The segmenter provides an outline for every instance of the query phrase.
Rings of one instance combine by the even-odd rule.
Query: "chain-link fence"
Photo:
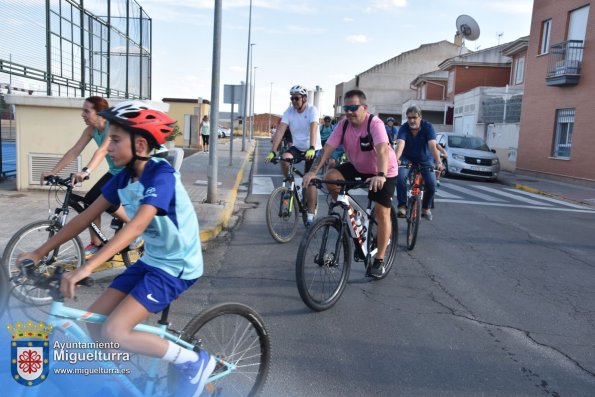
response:
[[[32,95],[36,94],[56,96],[83,97],[91,95],[128,98],[151,98],[151,19],[135,0],[62,0],[36,1],[2,0],[0,4],[0,88],[9,91],[24,91]]]

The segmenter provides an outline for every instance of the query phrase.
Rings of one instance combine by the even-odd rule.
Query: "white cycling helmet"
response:
[[[294,85],[296,86],[291,87],[290,91],[290,95],[297,94],[304,96],[307,96],[307,90],[303,87],[299,85]]]

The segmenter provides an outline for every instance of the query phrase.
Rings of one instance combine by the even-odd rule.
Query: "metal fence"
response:
[[[83,97],[94,95],[113,97],[146,99],[151,97],[151,42],[152,22],[141,6],[135,0],[57,0],[35,1],[3,0],[0,4],[0,88],[8,90],[25,91],[32,95],[36,94],[56,96]]]
[[[12,176],[16,175],[16,146],[15,142],[16,132],[15,124],[13,114],[8,110],[0,110],[0,181],[7,176]]]

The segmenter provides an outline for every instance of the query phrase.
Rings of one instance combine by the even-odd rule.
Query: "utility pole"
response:
[[[250,65],[251,45],[251,24],[252,4],[252,0],[250,0],[249,11],[248,41],[247,51],[247,55],[246,64],[247,62],[246,71],[246,82],[244,94],[243,108],[242,131],[242,151],[245,151],[246,125],[246,120],[248,101],[248,89],[250,81],[249,80]]]
[[[219,97],[221,46],[222,0],[215,0],[214,21],[213,46],[212,72],[211,95],[210,139],[209,161],[207,172],[208,178],[207,202],[213,204],[217,202],[217,181],[218,177],[217,160],[217,150],[219,115]]]

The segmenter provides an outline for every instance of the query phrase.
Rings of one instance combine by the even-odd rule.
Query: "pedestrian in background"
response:
[[[199,127],[202,139],[203,149],[204,152],[208,152],[209,148],[210,128],[210,124],[208,120],[208,116],[204,115]]]

